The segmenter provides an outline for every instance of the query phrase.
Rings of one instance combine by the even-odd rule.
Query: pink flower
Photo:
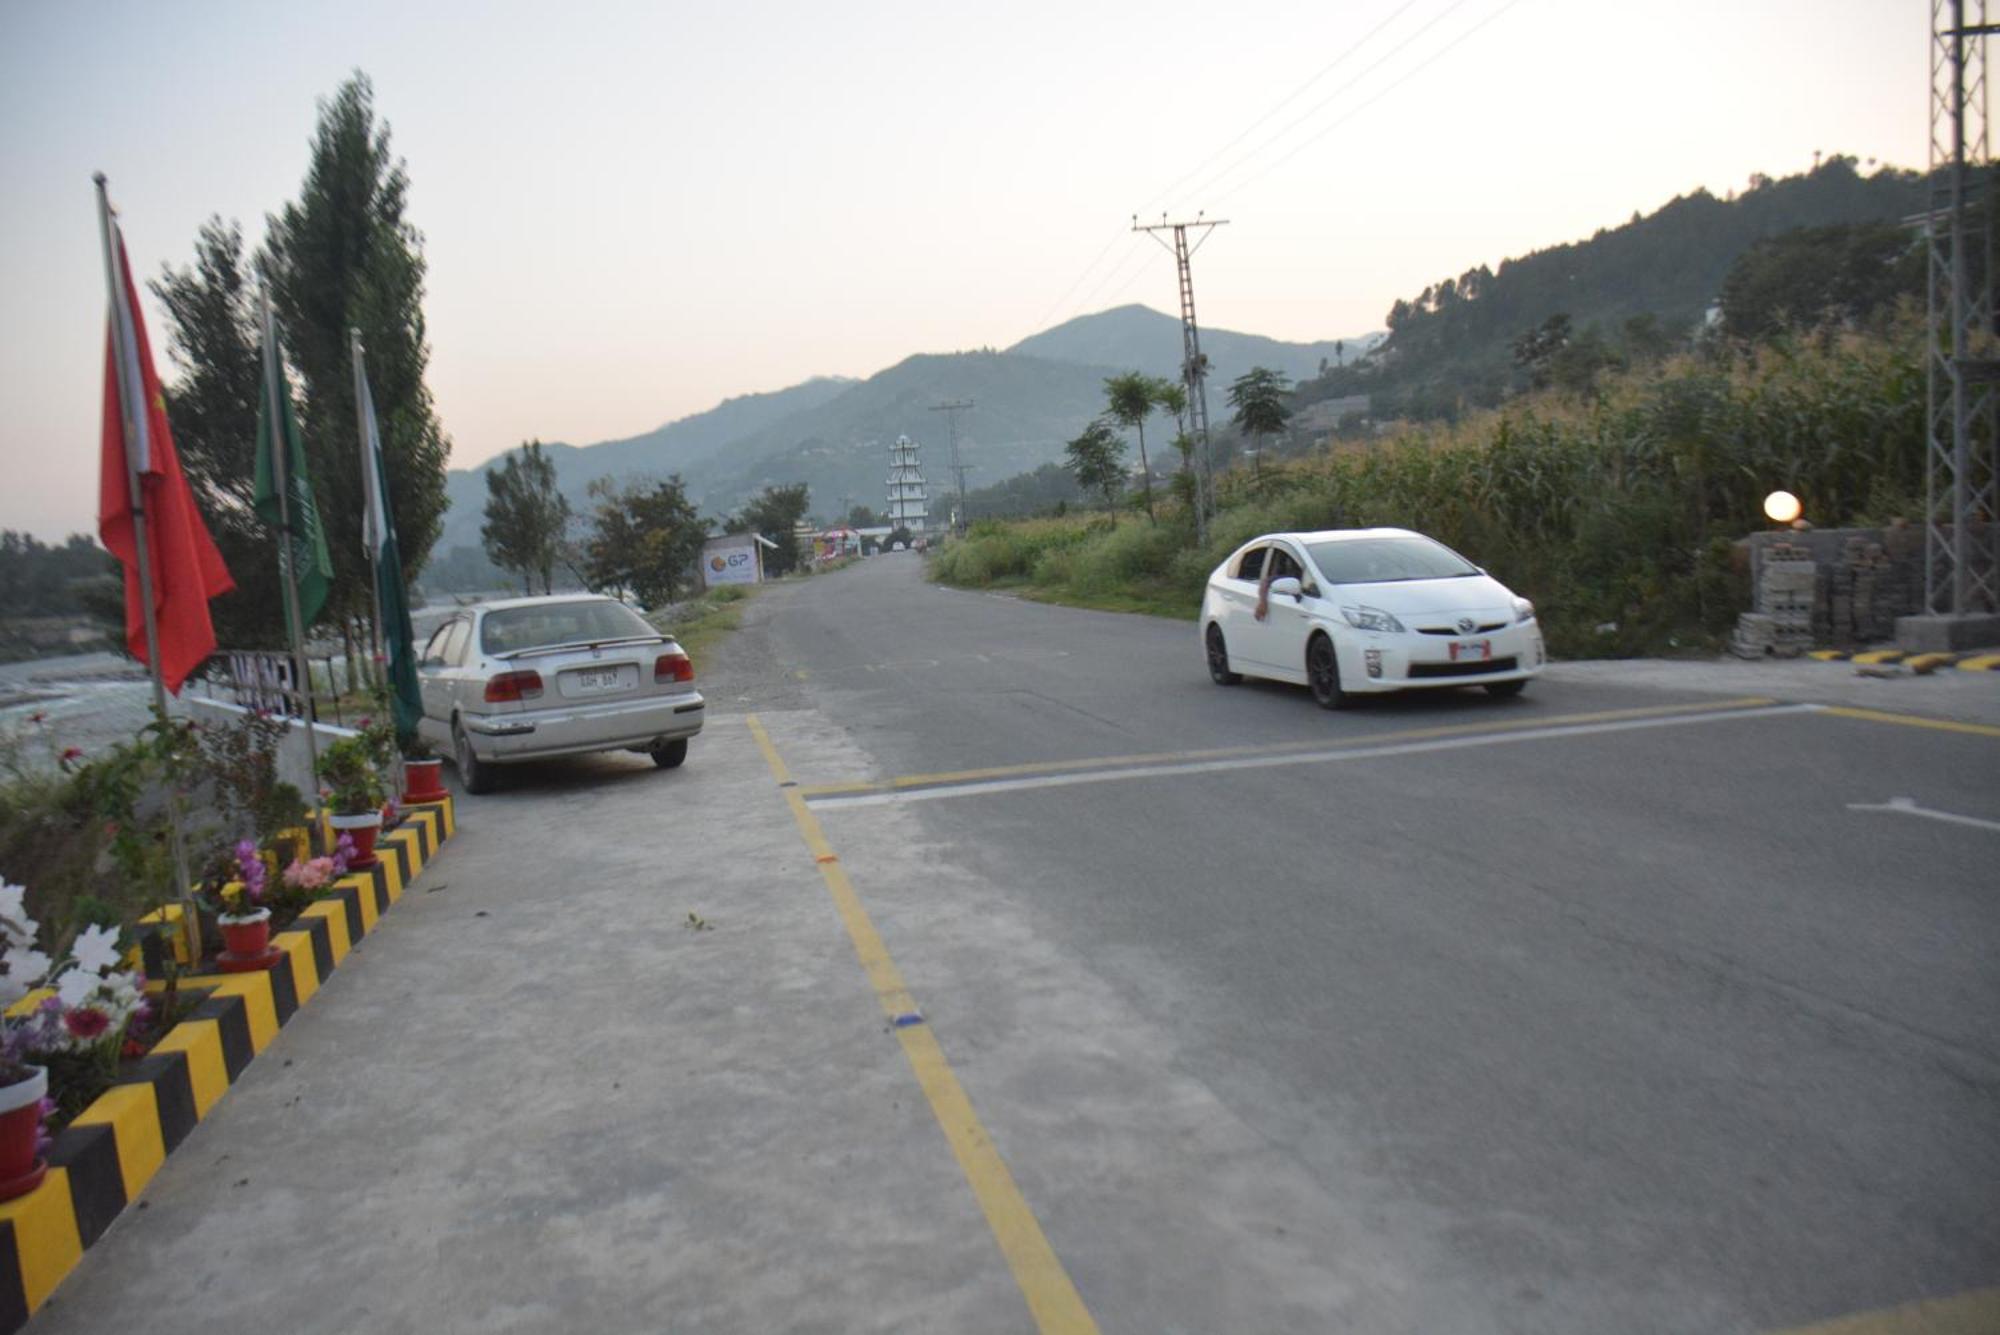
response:
[[[68,1010],[63,1016],[64,1024],[72,1036],[79,1040],[88,1041],[101,1037],[110,1026],[110,1018],[104,1011],[91,1007],[79,1007]]]
[[[60,754],[59,759],[62,764],[67,765],[79,760],[83,757],[84,753],[79,747],[71,746],[64,749]]]
[[[36,711],[29,716],[29,722],[36,725],[39,725],[45,722],[47,717],[46,713],[42,711]]]

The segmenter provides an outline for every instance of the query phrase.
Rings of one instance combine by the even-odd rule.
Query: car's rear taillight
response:
[[[518,670],[502,673],[490,679],[485,687],[484,700],[489,703],[516,702],[540,697],[543,693],[543,683],[539,673],[533,670]]]
[[[660,655],[656,660],[655,671],[655,683],[684,682],[693,682],[694,672],[691,661],[685,653],[679,651]]]

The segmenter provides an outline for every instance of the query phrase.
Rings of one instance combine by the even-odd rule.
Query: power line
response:
[[[1311,87],[1354,55],[1370,41],[1412,8],[1417,0],[1407,0],[1404,4],[1328,64],[1296,87],[1263,115],[1154,198],[1140,212],[1147,212],[1170,199],[1174,191],[1194,178],[1303,94]]]
[[[1225,202],[1282,166],[1344,124],[1379,101],[1518,5],[1522,0],[1507,0],[1501,7],[1425,59],[1371,97],[1335,120],[1272,163],[1228,189],[1216,203]]]
[[[1341,84],[1307,110],[1257,146],[1205,180],[1196,193],[1202,194],[1215,188],[1233,173],[1286,137],[1403,52],[1463,6],[1468,0],[1453,0],[1452,4],[1435,15],[1367,67]]]

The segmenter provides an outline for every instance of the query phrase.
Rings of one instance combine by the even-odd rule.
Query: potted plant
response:
[[[269,873],[268,864],[252,839],[239,842],[205,884],[207,905],[215,913],[225,946],[216,963],[223,972],[247,972],[272,968],[282,953],[270,943],[271,912],[264,902]]]
[[[407,803],[432,802],[444,800],[448,795],[441,782],[442,759],[435,755],[431,744],[421,737],[413,734],[402,748],[404,785],[403,800]]]
[[[386,795],[381,807],[383,828],[393,827],[400,819],[396,778],[400,755],[396,730],[388,720],[378,721],[370,717],[362,717],[357,724],[361,739],[369,751]],[[386,699],[377,701],[386,706]]]
[[[332,828],[352,836],[356,853],[349,865],[357,870],[375,865],[375,842],[383,821],[382,809],[386,795],[371,746],[365,735],[337,739],[320,755],[318,770],[325,794],[334,811],[328,820]]]
[[[55,962],[36,948],[39,925],[25,912],[25,887],[0,881],[0,1051],[0,1201],[33,1192],[47,1174],[45,1119],[57,1109],[50,1095],[50,1063],[60,1063],[69,1078],[72,1114],[110,1082],[130,1023],[147,1012],[142,978],[122,967],[117,928],[92,924],[77,935],[68,958]],[[37,991],[41,996],[30,1006],[19,1005]]]

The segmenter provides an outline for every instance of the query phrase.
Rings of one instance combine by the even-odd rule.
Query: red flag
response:
[[[177,694],[183,682],[217,647],[207,601],[234,588],[233,580],[202,520],[173,444],[164,403],[122,239],[114,224],[117,292],[113,293],[104,390],[99,518],[99,539],[120,561],[124,569],[127,646],[136,659],[149,663],[127,463],[128,451],[137,469],[145,517],[161,676],[167,689]],[[128,441],[120,391],[122,361],[125,380],[139,391],[132,438]]]

